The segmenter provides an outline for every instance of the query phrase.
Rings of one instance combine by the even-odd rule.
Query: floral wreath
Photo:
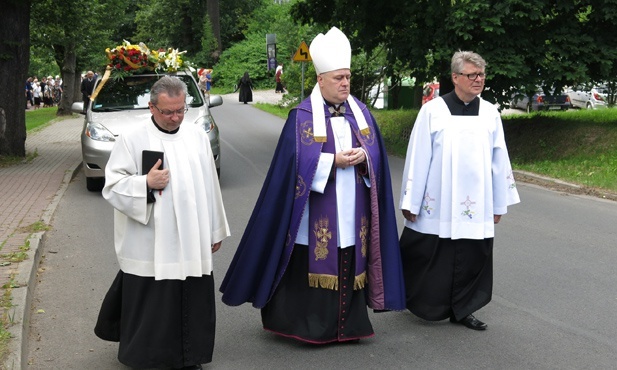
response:
[[[185,66],[185,62],[181,57],[187,51],[178,51],[178,49],[169,48],[166,50],[162,48],[155,51],[148,48],[146,44],[142,42],[136,45],[124,40],[122,44],[112,49],[108,48],[105,51],[109,60],[108,69],[111,69],[112,75],[121,78],[128,75],[136,74],[153,71],[157,73],[168,72],[175,72]]]
[[[136,45],[131,43],[124,39],[122,45],[119,45],[112,49],[108,48],[105,51],[109,60],[101,83],[97,86],[97,90],[92,94],[91,99],[93,100],[109,78],[118,79],[122,79],[127,76],[143,73],[152,72],[159,73],[172,72],[176,72],[184,67],[188,67],[189,63],[183,60],[182,55],[187,52],[171,48],[166,49],[161,48],[155,51],[148,48],[146,44],[142,42]]]

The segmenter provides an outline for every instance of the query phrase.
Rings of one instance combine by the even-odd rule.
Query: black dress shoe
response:
[[[455,323],[461,324],[467,327],[468,328],[475,330],[485,330],[487,329],[487,325],[483,322],[475,318],[473,314],[471,314],[458,321],[456,320],[454,316],[450,316],[450,322]]]

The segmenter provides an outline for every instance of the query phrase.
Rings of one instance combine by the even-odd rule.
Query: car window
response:
[[[99,92],[93,104],[93,111],[121,110],[132,109],[146,109],[150,100],[150,90],[152,86],[162,75],[135,75],[133,76],[128,76],[123,79],[108,79],[103,87]],[[204,104],[202,97],[193,79],[187,75],[178,75],[177,77],[184,81],[187,86],[187,93],[186,102],[188,107],[198,107]]]

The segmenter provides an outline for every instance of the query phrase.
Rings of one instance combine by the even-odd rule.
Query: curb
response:
[[[30,315],[33,291],[36,285],[36,279],[45,238],[45,231],[32,234],[28,240],[30,246],[27,259],[18,264],[14,280],[15,286],[12,290],[12,308],[9,313],[14,324],[8,330],[11,335],[11,339],[8,345],[6,358],[2,369],[13,370],[26,369],[28,364],[28,340],[30,332]],[[81,160],[66,172],[60,187],[49,206],[45,209],[41,218],[46,225],[50,225],[53,216],[58,205],[70,183],[82,167]]]

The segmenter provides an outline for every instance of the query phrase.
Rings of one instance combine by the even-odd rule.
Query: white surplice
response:
[[[443,99],[439,98],[424,105],[418,115],[410,137],[403,177],[399,208],[418,215],[416,222],[405,221],[405,226],[422,233],[437,235],[442,238],[461,239],[482,239],[494,237],[494,215],[507,214],[507,207],[520,201],[516,187],[506,146],[500,114],[492,104],[480,98],[479,116],[452,116]]]
[[[115,207],[115,248],[121,271],[140,276],[153,277],[157,280],[168,279],[185,279],[190,276],[198,277],[211,274],[213,269],[211,245],[222,240],[230,235],[215,165],[208,137],[204,131],[188,122],[183,123],[176,134],[161,133],[149,118],[143,125],[117,139],[106,168],[106,182],[102,195]],[[142,150],[164,151],[164,167],[170,170],[170,183],[161,191],[154,191],[156,202],[148,204],[146,176],[142,168]]]

